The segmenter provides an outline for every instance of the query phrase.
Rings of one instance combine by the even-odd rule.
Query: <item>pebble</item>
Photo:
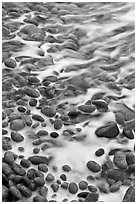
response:
[[[98,148],[100,149],[96,150],[95,155],[98,157],[102,156],[105,152],[103,148]]]
[[[20,184],[18,188],[21,193],[24,197],[28,198],[32,196],[32,191],[28,188]]]
[[[14,162],[13,161],[11,167],[15,174],[16,173],[17,175],[24,176],[25,176],[26,172],[21,166],[21,165],[18,164]]]
[[[78,192],[78,187],[76,183],[75,182],[71,182],[68,187],[69,192],[72,194],[74,194]]]
[[[126,152],[126,160],[129,166],[130,165],[131,165],[135,163],[135,157],[134,153],[130,152]]]
[[[20,192],[15,186],[11,186],[9,189],[10,194],[15,198],[18,200],[20,200],[22,196]]]
[[[38,154],[40,152],[40,148],[38,147],[39,148],[35,147],[37,148],[33,148],[33,152],[34,154]]]
[[[65,180],[66,182],[67,178],[65,174],[61,174],[60,177],[64,182]]]
[[[39,84],[40,82],[40,81],[37,77],[33,76],[29,76],[31,77],[28,77],[28,82],[31,84]]]
[[[83,180],[79,182],[78,185],[80,190],[84,190],[87,189],[88,185],[89,184],[85,181]]]
[[[68,172],[72,171],[71,170],[71,167],[68,165],[63,165],[62,167],[63,171]]]
[[[44,122],[44,119],[41,115],[35,114],[33,116],[32,114],[32,119],[40,122]]]
[[[36,169],[32,168],[27,171],[27,176],[29,179],[33,179],[37,176],[37,172]]]
[[[48,164],[49,162],[48,158],[45,156],[32,156],[28,158],[28,159],[31,163],[35,165],[42,164],[43,163],[44,164]]]
[[[18,106],[18,111],[22,113],[23,113],[27,110],[22,106],[20,106],[19,108]]]
[[[11,121],[10,125],[10,129],[15,131],[19,131],[23,129],[25,126],[25,124],[23,120],[21,119],[16,119],[12,121]]]
[[[112,192],[112,193],[117,191],[120,190],[121,184],[122,186],[122,181],[117,181],[117,182],[113,184],[109,187],[109,191]]]
[[[40,124],[41,123],[37,122],[33,124],[32,127],[33,129],[37,128]]]
[[[47,198],[39,195],[37,197],[36,195],[33,199],[33,202],[47,202]]]
[[[17,105],[26,106],[26,102],[24,100],[20,99],[19,98],[16,102]]]
[[[20,165],[24,167],[25,168],[29,168],[31,164],[29,160],[27,159],[23,159],[20,161]]]
[[[40,177],[36,177],[35,179],[34,177],[34,182],[38,188],[39,187],[44,186],[45,182],[45,180],[44,179]]]
[[[31,99],[29,100],[29,104],[31,107],[35,107],[37,104],[37,100],[35,99]]]
[[[100,166],[97,162],[93,161],[88,161],[87,164],[86,164],[88,169],[93,172],[100,172],[101,171],[101,167]]]
[[[68,112],[68,116],[72,118],[77,117],[80,113],[81,112],[75,110],[73,111]]]
[[[26,78],[20,75],[16,75],[15,78],[18,82],[21,88],[22,87],[29,85],[28,84],[26,79],[24,79]]]
[[[93,181],[95,180],[94,176],[90,175],[89,174],[86,178],[87,180],[92,182]]]
[[[8,122],[7,121],[3,121],[2,124],[2,128],[4,128],[8,126]]]
[[[37,133],[38,136],[47,136],[48,134],[49,133],[45,130],[39,130]]]
[[[25,87],[24,90],[26,94],[27,95],[34,98],[38,98],[40,95],[38,91],[36,89],[28,87]]]
[[[116,112],[115,115],[116,122],[120,125],[123,125],[125,121],[125,119],[124,115],[120,112]]]
[[[20,152],[24,152],[24,147],[18,147],[18,149]]]
[[[2,112],[2,120],[5,120],[7,116],[5,112],[3,110]]]
[[[125,193],[124,197],[122,201],[123,202],[135,202],[135,188],[132,186],[130,186]]]
[[[4,201],[8,198],[9,190],[5,185],[2,185],[2,202],[6,202]]]
[[[134,135],[132,129],[130,127],[126,126],[127,127],[124,127],[123,131],[123,135],[129,139],[134,139]]]
[[[110,169],[108,170],[107,170],[106,174],[108,177],[109,178],[110,178],[116,181],[122,181],[126,179],[127,179],[128,176],[123,170],[119,169]]]
[[[61,129],[63,124],[61,119],[55,119],[54,124],[54,129],[59,130]]]
[[[113,179],[108,178],[107,181],[109,185],[111,185],[115,183],[115,180]]]
[[[88,187],[89,191],[93,192],[97,192],[99,190],[93,185],[88,185]]]
[[[128,165],[126,160],[126,156],[125,153],[121,152],[123,151],[119,151],[115,153],[114,156],[113,161],[116,166],[120,169],[126,169]]]
[[[88,196],[89,192],[81,192],[76,195],[81,198],[86,198]]]
[[[51,132],[50,135],[52,138],[56,138],[60,136],[59,135],[57,132]]]
[[[53,183],[52,185],[51,183],[51,187],[55,193],[56,192],[57,192],[59,188],[59,185],[57,183]]]
[[[121,150],[121,148],[114,148],[116,149],[111,149],[108,154],[110,156],[115,154],[116,152]]]
[[[69,183],[65,181],[65,182],[62,183],[61,186],[63,189],[67,189],[69,185]]]
[[[6,137],[5,137],[3,138],[2,139],[2,149],[6,151],[7,150],[11,150],[12,149],[12,145],[10,143],[10,138]]]
[[[8,134],[8,131],[4,129],[2,129],[2,135],[4,135]]]
[[[8,163],[2,162],[2,172],[5,176],[9,176],[9,175],[13,174],[13,172],[10,166],[11,165],[6,164]]]
[[[8,163],[6,164],[12,164],[10,163],[14,162],[15,158],[14,157],[13,152],[9,151],[6,151],[4,154],[4,162]]]
[[[99,194],[95,192],[91,193],[89,193],[86,198],[85,201],[86,202],[97,202],[99,197]]]
[[[48,188],[46,186],[42,186],[39,190],[39,194],[44,197],[46,197],[48,192]]]
[[[19,133],[15,131],[11,131],[11,139],[16,142],[22,142],[24,139],[24,137]]]
[[[119,133],[119,130],[117,124],[114,122],[110,122],[105,125],[96,129],[95,133],[98,137],[102,137],[109,138],[111,139],[116,137]]]
[[[129,179],[127,179],[123,181],[122,184],[123,185],[127,186],[131,186],[132,184],[131,180]]]
[[[57,77],[55,76],[46,76],[48,77],[44,78],[43,82],[48,81],[53,82],[57,82]]]
[[[95,106],[93,105],[82,105],[78,106],[78,109],[86,113],[93,113],[95,110]]]
[[[45,179],[47,182],[50,182],[54,180],[55,178],[53,174],[49,173],[48,173]]]
[[[18,114],[20,113],[15,112],[17,113],[11,112],[8,117],[9,121],[9,122],[14,120],[17,119],[21,119],[20,115]]]
[[[45,173],[48,172],[48,167],[44,164],[39,164],[38,166],[38,170],[39,170]]]
[[[56,109],[54,107],[48,106],[44,106],[46,107],[41,108],[41,112],[48,117],[54,117],[56,114]]]
[[[15,68],[17,65],[15,60],[11,58],[8,58],[4,60],[5,67],[6,66],[10,68]]]

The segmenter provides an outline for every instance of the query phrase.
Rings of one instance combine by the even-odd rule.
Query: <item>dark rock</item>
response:
[[[45,180],[43,178],[37,177],[35,178],[34,179],[34,183],[35,183],[37,187],[44,186],[45,182]]]
[[[31,164],[29,160],[27,159],[23,159],[20,161],[20,165],[24,167],[25,168],[29,168]]]
[[[18,188],[23,196],[27,198],[31,197],[32,195],[32,191],[28,188],[20,184],[19,188]]]
[[[107,110],[108,109],[108,105],[106,101],[102,99],[97,99],[99,100],[92,100],[92,104],[95,105],[98,110],[103,109],[103,110]]]
[[[8,176],[12,174],[13,172],[10,166],[6,163],[2,162],[2,173],[6,176]]]
[[[48,192],[48,188],[46,186],[42,186],[39,190],[39,194],[44,197],[46,197]]]
[[[29,104],[31,107],[35,107],[37,104],[37,100],[35,99],[30,99]]]
[[[47,198],[39,195],[37,197],[36,195],[33,199],[33,202],[47,202]]]
[[[135,188],[132,186],[130,186],[127,190],[125,194],[122,202],[135,202]]]
[[[79,111],[73,110],[75,111],[70,111],[68,114],[69,117],[74,118],[72,117],[76,117],[81,113]]]
[[[78,187],[76,183],[75,182],[71,182],[68,187],[69,192],[72,194],[74,194],[78,192]]]
[[[88,169],[93,172],[97,172],[101,171],[101,168],[99,164],[94,161],[88,161],[87,164],[86,164]]]
[[[32,76],[28,77],[28,79],[29,83],[34,84],[39,84],[40,82],[40,81],[37,77],[33,76]]]
[[[56,138],[60,136],[59,135],[57,132],[51,132],[50,135],[52,138]]]
[[[95,110],[95,106],[91,105],[82,105],[78,106],[78,109],[86,113],[93,113]]]
[[[118,191],[120,188],[122,184],[122,181],[117,181],[117,182],[111,185],[109,189],[109,191],[113,193],[114,192]]]
[[[44,119],[41,115],[35,114],[33,116],[32,114],[32,119],[35,120],[39,121],[40,122],[44,122]]]
[[[20,106],[19,108],[18,106],[18,111],[22,113],[23,113],[27,110],[22,106]]]
[[[57,183],[53,183],[52,185],[51,183],[51,187],[55,193],[56,192],[57,192],[59,188],[59,185]]]
[[[5,150],[11,150],[12,149],[12,145],[10,143],[10,138],[6,137],[2,138],[2,149]]]
[[[99,194],[95,192],[93,193],[89,193],[86,198],[85,201],[86,202],[97,202],[99,197]]]
[[[86,198],[90,192],[81,192],[77,194],[77,196],[82,198]]]
[[[66,189],[68,188],[69,183],[65,181],[65,183],[64,181],[61,185],[61,188]]]
[[[99,190],[93,185],[88,185],[88,188],[90,192],[97,192]]]
[[[94,176],[90,175],[88,175],[87,178],[88,182],[89,180],[90,182],[95,180]]]
[[[47,182],[50,182],[54,180],[55,179],[54,175],[53,175],[50,173],[48,173],[45,179]]]
[[[21,119],[16,120],[18,119],[14,120],[10,123],[10,129],[15,131],[19,131],[23,129],[25,126],[25,124],[23,120]]]
[[[49,162],[48,158],[45,156],[32,156],[27,159],[31,162],[31,163],[35,165],[42,164],[46,164],[46,166]]]
[[[16,66],[17,65],[15,60],[11,58],[8,58],[4,60],[5,67],[6,66],[10,68],[15,68]]]
[[[60,177],[64,182],[65,180],[66,182],[67,178],[65,174],[61,174]]]
[[[99,137],[103,137],[110,138],[110,139],[114,138],[119,134],[119,130],[117,124],[114,122],[111,122],[107,123],[107,124],[103,126],[98,128],[97,130],[96,128],[95,134]]]
[[[126,152],[126,158],[128,165],[131,165],[135,163],[135,157],[134,153],[130,152]]]
[[[38,154],[40,152],[40,148],[38,147],[37,147],[33,149],[33,153],[36,154]]]
[[[63,165],[62,167],[63,171],[68,172],[72,171],[71,170],[71,167],[68,165]]]
[[[9,151],[6,151],[4,154],[4,162],[8,163],[6,164],[12,164],[10,163],[14,162],[15,159],[14,156],[13,152]]]
[[[2,185],[2,201],[3,203],[5,199],[6,200],[8,197],[9,193],[9,189],[4,185]]]
[[[15,199],[20,200],[22,196],[20,192],[15,186],[11,186],[9,189],[10,194],[15,198]]]
[[[27,173],[27,177],[30,179],[34,179],[37,175],[37,173],[36,169],[32,168],[30,169],[29,169]]]
[[[45,130],[39,130],[37,133],[38,136],[47,136],[48,134],[49,133]]]
[[[26,95],[27,95],[34,98],[38,98],[40,96],[39,92],[35,89],[29,87],[25,87],[25,91]]]
[[[123,151],[119,151],[115,153],[114,156],[113,161],[116,166],[121,169],[126,169],[128,165],[126,159],[126,157],[125,153],[121,152]]]
[[[48,173],[48,167],[44,164],[39,164],[38,166],[38,170],[39,170],[46,173],[47,171]]]
[[[21,142],[25,139],[24,138],[20,133],[13,131],[11,131],[11,139],[16,142]],[[14,127],[14,129],[15,129],[15,128]]]
[[[61,129],[63,124],[61,119],[55,119],[54,124],[54,129],[58,130]]]
[[[116,122],[120,125],[123,125],[125,121],[124,115],[120,112],[116,112],[115,115]]]
[[[21,167],[22,166],[14,162],[13,161],[11,167],[15,174],[22,176],[24,176],[26,173],[26,171]]]
[[[130,127],[126,126],[127,127],[124,127],[123,131],[123,135],[129,139],[134,139],[134,135],[132,129]]]
[[[108,154],[110,156],[115,154],[116,152],[121,150],[121,148],[117,148],[110,150]]]
[[[37,122],[33,124],[32,127],[33,129],[37,128],[40,124],[41,123]]]
[[[8,131],[4,129],[2,129],[2,135],[4,135],[8,134]]]
[[[96,150],[95,155],[98,157],[102,156],[105,152],[103,148],[98,148],[100,149]]]
[[[7,121],[3,121],[2,124],[2,128],[4,128],[8,126],[8,122]]]
[[[56,114],[56,109],[54,107],[48,106],[46,106],[42,108],[41,111],[42,113],[48,117],[54,117]]]
[[[78,185],[79,185],[79,189],[82,190],[83,190],[87,189],[88,185],[89,184],[85,181],[83,180],[81,181],[80,181]]]
[[[122,181],[128,178],[128,176],[123,170],[117,169],[111,169],[107,170],[106,174],[108,177],[109,178],[110,178],[116,181]]]

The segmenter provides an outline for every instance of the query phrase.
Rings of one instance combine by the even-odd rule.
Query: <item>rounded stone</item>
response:
[[[19,189],[21,193],[24,197],[28,198],[32,196],[32,191],[28,188],[27,187],[20,184]]]
[[[103,148],[98,148],[100,149],[96,150],[95,155],[98,157],[102,156],[105,152]]]
[[[10,194],[15,198],[18,200],[20,200],[22,196],[20,192],[15,186],[11,186],[9,189]]]
[[[11,121],[10,125],[10,129],[15,131],[19,131],[23,129],[25,126],[25,124],[23,120],[21,119],[16,119],[12,121]]]
[[[39,193],[40,195],[44,197],[46,197],[48,192],[48,188],[46,186],[42,186],[41,188],[40,186]]]
[[[44,179],[40,177],[36,177],[35,179],[34,177],[34,183],[35,183],[37,187],[44,186],[45,182],[45,180]]]
[[[22,142],[24,139],[24,137],[19,133],[15,131],[11,131],[11,139],[16,142]]]
[[[113,161],[116,166],[121,169],[126,169],[128,165],[126,159],[126,157],[125,153],[121,152],[123,151],[119,151],[115,153],[114,156]]]
[[[38,154],[40,152],[40,148],[39,147],[35,147],[34,149],[33,147],[33,152],[34,154]]]
[[[135,163],[135,154],[132,152],[126,152],[126,160],[129,166],[130,165],[131,165]]]
[[[88,169],[93,172],[100,172],[101,171],[101,167],[100,166],[97,162],[93,161],[88,161],[87,164],[86,164]]]
[[[48,134],[49,133],[45,130],[39,130],[37,133],[38,136],[47,136]]]
[[[82,190],[83,190],[87,189],[88,183],[86,181],[82,180],[83,181],[80,181],[78,185],[79,185],[79,189]]]
[[[32,156],[27,159],[31,162],[31,163],[35,165],[42,164],[48,164],[49,162],[48,158],[45,156]]]
[[[22,176],[25,176],[26,172],[21,166],[21,165],[18,164],[14,162],[13,161],[11,167],[15,174]]]
[[[19,108],[18,106],[18,111],[22,113],[23,113],[27,110],[23,107],[21,105]]]
[[[56,192],[57,192],[59,188],[59,185],[57,183],[53,183],[52,185],[51,183],[51,187],[55,193]]]
[[[123,135],[129,139],[134,139],[134,135],[132,129],[130,127],[126,126],[127,127],[124,127],[123,131]]]
[[[78,187],[76,183],[75,182],[71,182],[68,187],[69,192],[72,194],[76,194],[78,191]]]
[[[13,153],[10,151],[6,151],[4,154],[4,162],[9,163],[7,164],[12,164],[10,163],[14,162],[15,159]]]
[[[32,119],[40,122],[44,122],[44,119],[41,115],[35,114],[33,116],[32,114]]]
[[[23,159],[20,161],[20,165],[24,167],[25,168],[29,168],[31,164],[29,160],[27,159]]]
[[[116,112],[115,115],[116,122],[120,125],[123,125],[125,121],[125,119],[124,115],[120,112]]]
[[[35,107],[37,104],[37,100],[35,99],[30,99],[29,104],[31,107]]]
[[[123,202],[135,202],[135,188],[132,186],[130,186],[125,193],[124,197],[122,201]]]
[[[45,179],[47,182],[50,182],[54,180],[55,178],[53,174],[49,173],[48,173]]]
[[[97,192],[98,191],[97,188],[93,185],[88,185],[88,187],[89,191],[93,192]]]
[[[60,177],[64,182],[65,180],[66,182],[67,178],[65,174],[61,174]]]
[[[39,164],[38,166],[38,170],[39,170],[45,173],[48,172],[48,167],[44,164]]]
[[[48,106],[46,106],[42,108],[41,111],[42,113],[48,117],[54,117],[56,114],[56,109],[54,107]]]
[[[11,68],[15,68],[16,66],[17,65],[15,60],[11,58],[8,58],[4,60],[5,67],[6,66]]]
[[[85,201],[86,202],[97,202],[99,197],[99,194],[95,192],[93,193],[89,193],[86,198]]]
[[[120,190],[121,184],[122,186],[122,181],[118,181],[116,182],[110,186],[109,191],[113,193],[114,192],[118,192],[116,191]]]
[[[6,200],[9,194],[9,189],[4,185],[2,185],[2,201],[3,203],[5,199]]]
[[[54,129],[58,130],[61,129],[63,124],[61,119],[56,119],[54,122]]]
[[[65,181],[65,183],[64,181],[61,185],[61,188],[66,189],[68,188],[69,184],[69,183]]]
[[[78,106],[78,108],[79,110],[84,112],[87,113],[93,113],[95,110],[95,106],[93,105],[82,105]]]
[[[38,91],[36,89],[28,87],[25,87],[24,90],[26,94],[27,95],[34,98],[38,98],[40,95]]]
[[[56,138],[60,136],[59,135],[57,132],[51,132],[50,135],[52,138]]]

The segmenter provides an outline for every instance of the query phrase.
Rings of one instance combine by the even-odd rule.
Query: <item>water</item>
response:
[[[106,157],[112,148],[120,148],[134,151],[134,140],[128,140],[128,143],[118,143],[117,139],[111,140],[104,138],[98,138],[95,134],[95,129],[110,121],[115,121],[115,111],[125,111],[129,114],[124,105],[134,112],[135,100],[135,91],[134,87],[130,89],[126,86],[134,84],[130,79],[125,80],[127,76],[134,76],[134,3],[128,2],[103,3],[100,2],[96,3],[91,3],[85,3],[85,7],[79,7],[72,3],[55,3],[43,4],[47,9],[51,4],[55,9],[64,10],[69,14],[59,16],[49,11],[50,15],[47,18],[47,24],[39,23],[39,27],[43,28],[47,26],[53,27],[57,24],[60,31],[56,34],[52,34],[52,37],[59,38],[65,42],[59,43],[49,43],[47,42],[41,43],[33,41],[27,41],[18,36],[17,33],[24,25],[29,25],[29,23],[24,23],[24,19],[29,16],[33,19],[36,15],[36,11],[30,11],[26,14],[24,13],[18,18],[3,20],[4,25],[8,22],[12,23],[19,22],[24,24],[15,32],[16,36],[11,40],[17,40],[25,44],[19,51],[12,51],[12,58],[24,56],[33,58],[42,59],[43,57],[37,54],[39,50],[44,51],[44,57],[51,55],[53,59],[53,65],[45,66],[39,66],[28,73],[35,74],[41,81],[47,76],[53,76],[57,74],[58,79],[64,77],[66,79],[50,84],[62,90],[62,94],[57,100],[52,103],[56,106],[59,104],[67,102],[65,109],[68,111],[73,107],[77,107],[83,104],[98,92],[104,92],[105,97],[110,96],[119,97],[118,101],[111,100],[109,104],[109,111],[102,113],[101,117],[92,117],[83,119],[79,123],[67,126],[63,126],[58,132],[60,136],[57,140],[57,147],[52,147],[44,151],[40,151],[39,155],[50,155],[54,158],[50,165],[49,172],[54,173],[57,179],[61,173],[61,168],[63,164],[68,164],[72,167],[72,171],[66,176],[69,182],[74,181],[78,183],[81,180],[85,180],[87,175],[91,173],[86,167],[87,161],[92,160],[96,161],[101,165],[106,161]],[[68,42],[66,38],[74,33],[79,39],[79,47],[78,51],[70,49],[63,49],[49,53],[48,49],[54,45],[61,47]],[[119,191],[114,194],[110,193],[106,194],[100,193],[99,201],[110,202],[113,195],[113,202],[121,202],[125,192],[128,187],[122,186]],[[19,132],[25,136],[25,140],[19,145],[25,147],[24,157],[26,158],[34,153],[32,151],[33,147],[32,142],[26,135],[32,131],[30,127],[28,127]],[[67,87],[71,83],[81,90],[81,83],[86,83],[89,87],[85,92],[67,97],[64,96],[64,91]],[[69,194],[68,191],[59,189],[56,200],[60,201],[67,197],[69,201],[77,198],[76,195]],[[81,138],[85,135],[86,137],[77,141],[71,141],[63,135],[63,130],[70,129],[75,132],[75,136]],[[33,130],[35,134],[39,129],[46,129],[49,133],[55,130],[47,117],[45,117],[46,127],[38,127]],[[13,73],[26,71],[25,66],[19,62]],[[95,151],[99,148],[104,148],[105,154],[101,157],[95,157]],[[13,147],[12,151],[19,155],[18,147],[18,143],[12,142]],[[31,112],[40,114],[40,110],[32,108],[28,104],[27,108],[31,109]],[[3,63],[3,81],[8,74],[5,70],[6,67]],[[118,88],[111,88],[108,82],[115,82]],[[48,199],[52,198],[53,191],[49,188]],[[53,172],[52,167],[53,164],[58,167],[58,172]],[[82,128],[82,132],[77,133],[75,128]],[[40,16],[44,18],[45,14],[37,11]],[[10,137],[10,127],[6,136]],[[3,43],[10,40],[3,38]],[[51,35],[50,32],[46,32],[46,36]],[[73,65],[77,65],[76,69],[72,69]],[[24,3],[24,8],[27,8],[27,3]],[[122,127],[119,126],[120,132],[122,132]],[[33,201],[31,196],[28,201]],[[81,82],[76,80],[80,77]],[[99,112],[96,109],[95,115]],[[125,83],[120,83],[122,79]],[[23,197],[21,201],[26,201]],[[18,109],[15,106],[14,111]],[[85,122],[89,123],[85,126]],[[69,72],[67,70],[69,66]],[[96,181],[94,184],[97,185]]]

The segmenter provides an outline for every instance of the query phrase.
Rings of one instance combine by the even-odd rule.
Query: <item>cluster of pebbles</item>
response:
[[[103,31],[92,39],[92,25],[98,27],[101,23],[102,27],[110,23],[115,24],[114,13],[120,20],[120,15],[132,10],[132,3],[74,3],[35,3],[31,2],[21,3],[16,3],[8,2],[3,4],[2,12],[3,16],[3,25],[2,29],[3,45],[3,58],[2,105],[2,147],[3,151],[2,166],[2,198],[4,202],[28,201],[39,202],[66,201],[77,202],[95,202],[100,201],[104,202],[103,198],[112,193],[122,192],[121,189],[125,189],[119,201],[126,202],[135,202],[135,190],[134,186],[135,168],[134,140],[135,124],[134,102],[132,96],[134,89],[134,69],[132,65],[134,57],[132,56],[134,49],[134,23],[130,22],[115,29],[106,31],[108,35]],[[86,147],[91,157],[87,159],[87,155],[86,148],[82,158],[77,158],[80,160],[85,158],[84,162],[82,161],[83,174],[77,175],[78,167],[69,161],[60,165],[56,160],[58,153],[70,156],[72,148],[67,153],[67,147],[76,144],[76,152],[81,152],[80,144]],[[110,42],[114,40],[113,37],[125,32],[127,34],[118,39],[119,44],[113,43],[105,47],[105,37],[110,37]],[[112,54],[111,59],[109,55],[115,48],[119,55]],[[66,59],[66,64],[62,65],[60,61]],[[104,13],[100,14],[100,9],[104,9]],[[106,56],[101,55],[103,51],[107,53]],[[95,142],[97,148],[92,149]],[[129,101],[133,101],[128,108]],[[64,153],[60,150],[63,149]]]

